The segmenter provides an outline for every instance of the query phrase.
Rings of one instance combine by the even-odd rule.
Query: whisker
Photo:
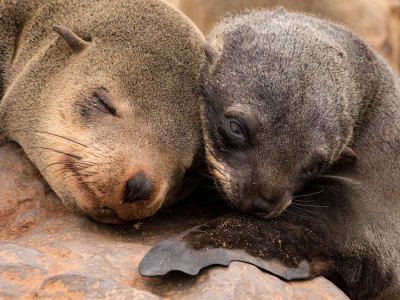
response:
[[[93,145],[87,145],[82,142],[75,140],[71,138],[67,137],[57,134],[49,132],[43,131],[36,131],[36,133],[46,134],[61,138],[69,141],[82,146],[86,148],[93,148],[101,152],[103,151],[97,147]],[[101,144],[107,147],[112,150],[113,150],[111,147],[106,144],[102,144],[104,143]],[[107,157],[101,154],[99,154],[105,157]],[[94,155],[93,153],[90,154]]]
[[[63,136],[57,134],[44,131],[34,131],[34,133],[39,134],[46,134],[61,138],[69,141],[82,146],[86,148],[88,147],[88,146],[82,143],[67,137]]]
[[[62,172],[58,175],[64,174],[62,173],[65,173],[60,171],[64,171],[66,172],[70,171],[72,172],[71,168],[67,166],[63,166],[65,167],[56,170],[51,173],[51,175],[55,175],[60,172]]]
[[[328,208],[329,206],[312,205],[302,204],[298,204],[300,203],[293,202],[292,205],[297,206],[307,207],[322,208]]]
[[[83,158],[77,155],[73,154],[72,154],[59,150],[46,147],[30,147],[33,149],[42,149],[57,152],[55,153],[63,154],[67,156],[71,157],[78,160],[82,159]]]
[[[46,134],[51,136],[60,138],[71,142],[77,145],[79,145],[86,148],[93,148],[100,152],[96,154],[91,152],[86,152],[89,154],[94,156],[99,157],[98,155],[108,158],[108,157],[102,154],[102,150],[97,147],[93,145],[88,146],[82,142],[75,140],[71,138],[60,135],[55,133],[44,131],[37,130],[33,129],[29,130],[25,129],[20,129],[16,130],[9,131],[11,132],[22,132],[27,133],[42,134]],[[111,150],[113,150],[111,147],[106,144],[102,143],[102,144]]]
[[[92,176],[99,173],[95,172],[87,171],[82,170],[84,171],[78,171],[79,175],[86,176],[86,177],[88,176]]]
[[[285,213],[287,213],[293,215],[297,217],[303,218],[305,216],[299,215],[293,212],[288,210],[287,208],[284,212]]]
[[[323,188],[322,190],[315,192],[307,194],[297,195],[296,195],[292,198],[296,198],[295,199],[308,197],[321,194],[322,193],[326,191]]]
[[[45,167],[44,169],[40,170],[40,173],[42,173],[46,171],[46,170],[52,166],[61,164],[65,164],[65,162],[61,161],[63,162],[58,162],[52,163]]]
[[[292,207],[295,209],[297,209],[307,213],[311,213],[312,212],[305,209],[298,207],[294,205]]]
[[[295,198],[293,199],[297,204],[297,202],[302,203],[312,203],[317,201],[320,199],[316,199],[300,200]]]
[[[75,173],[72,172],[72,173],[68,175],[68,172],[64,173],[69,176],[65,176],[60,179],[65,180],[69,178],[74,177],[77,179],[78,179],[78,178]]]

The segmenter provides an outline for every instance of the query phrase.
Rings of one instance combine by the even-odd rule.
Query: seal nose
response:
[[[140,200],[144,200],[149,199],[153,189],[153,187],[152,183],[146,176],[143,172],[141,172],[127,182],[126,187],[126,193],[125,197],[124,202],[129,203],[131,203]]]
[[[251,206],[252,212],[256,213],[260,213],[267,214],[271,212],[273,207],[267,200],[261,197],[255,197],[252,201]]]

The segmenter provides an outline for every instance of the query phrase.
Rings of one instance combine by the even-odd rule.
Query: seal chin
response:
[[[131,221],[120,218],[115,210],[112,209],[107,207],[103,207],[98,210],[92,214],[88,215],[89,217],[95,221],[108,224],[118,225],[122,225],[130,223]]]
[[[254,215],[260,218],[265,219],[272,219],[277,217],[281,215],[284,210],[285,209],[278,211],[274,211],[270,213],[266,214],[260,213],[254,213]]]
[[[101,223],[117,225],[128,225],[141,220],[145,219],[154,215],[159,209],[162,205],[162,201],[155,201],[145,205],[137,206],[141,203],[130,204],[121,206],[114,208],[106,206],[102,206],[99,208],[90,210],[85,212],[86,215],[93,220]]]
[[[271,212],[261,213],[252,213],[256,216],[263,219],[271,219],[275,218],[279,216],[289,207],[292,202],[292,197],[285,197],[285,200],[281,201]]]

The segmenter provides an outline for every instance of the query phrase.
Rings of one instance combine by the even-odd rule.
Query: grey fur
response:
[[[348,293],[356,298],[377,296],[392,292],[397,294],[400,290],[400,190],[398,184],[400,180],[400,87],[398,78],[383,59],[360,38],[341,26],[307,15],[276,10],[252,12],[223,20],[211,33],[207,40],[207,51],[212,48],[211,62],[204,67],[202,83],[205,100],[202,116],[210,169],[229,203],[243,211],[250,211],[253,199],[258,196],[270,202],[275,211],[269,217],[278,215],[294,199],[286,195],[300,191],[307,180],[303,175],[317,158],[322,160],[322,168],[309,179],[324,181],[326,193],[314,198],[333,207],[318,210],[318,215],[311,214],[316,226],[321,228],[328,245],[334,248],[335,258],[344,257],[336,262]],[[223,135],[222,123],[226,115],[246,120],[253,132],[249,142],[233,147],[226,144]],[[356,275],[364,262],[345,263],[345,258],[356,256],[372,260],[370,273]],[[341,157],[354,158],[354,151],[358,157],[357,161],[344,161]]]
[[[67,206],[104,222],[121,222],[147,217],[153,214],[163,205],[185,195],[196,182],[201,146],[201,133],[198,112],[199,101],[198,76],[203,57],[202,49],[203,37],[188,19],[164,2],[157,0],[139,0],[97,1],[59,0],[41,1],[7,0],[0,3],[0,134],[3,140],[14,141],[19,144]],[[155,189],[150,200],[122,204],[126,181],[143,170],[153,182]],[[96,109],[97,103],[92,94],[99,88],[106,88],[118,116],[107,115]],[[71,170],[74,163],[79,172]]]

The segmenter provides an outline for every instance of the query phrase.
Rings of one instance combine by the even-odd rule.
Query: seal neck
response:
[[[350,144],[356,142],[359,136],[366,127],[373,116],[378,111],[386,110],[388,114],[395,113],[399,109],[393,106],[397,105],[389,99],[396,99],[398,93],[397,88],[396,76],[383,58],[365,43],[357,38],[356,39],[351,49],[348,49],[349,55],[352,59],[350,62],[351,69],[351,73],[355,86],[355,91],[353,95],[356,99],[350,99],[349,107],[350,115],[353,120],[352,136],[348,139]],[[391,117],[396,118],[396,116]]]

